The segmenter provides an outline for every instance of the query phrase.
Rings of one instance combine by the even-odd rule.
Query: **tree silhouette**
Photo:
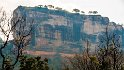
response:
[[[73,9],[73,12],[78,13],[81,11],[78,9]]]
[[[46,5],[44,5],[44,8],[48,8],[48,6]]]
[[[83,11],[80,12],[83,14],[85,14],[85,12]]]
[[[63,9],[59,7],[55,7],[56,10],[61,10]]]
[[[91,14],[94,12],[90,11],[87,13]]]
[[[2,13],[2,16],[0,18],[0,29],[3,34],[4,34],[5,38],[5,40],[0,47],[0,55],[2,59],[2,61],[1,66],[0,66],[2,70],[8,70],[10,69],[8,68],[13,69],[16,64],[18,61],[20,55],[22,55],[22,50],[28,43],[29,42],[27,38],[30,34],[31,30],[31,28],[29,28],[29,29],[26,33],[25,30],[26,26],[21,24],[21,23],[25,23],[26,21],[26,20],[23,16],[21,17],[22,16],[18,17],[14,17],[9,19],[5,18],[7,17],[5,11],[1,11],[0,13]],[[6,54],[3,53],[8,51],[3,50],[8,47],[9,39],[12,34],[13,36],[13,32],[16,32],[14,36],[13,43],[11,44],[15,45],[16,49],[17,48],[15,56],[15,59],[12,59],[11,56],[8,60],[8,56],[11,54],[4,55]],[[10,58],[11,60],[11,61],[9,60]]]
[[[38,5],[39,7],[43,7],[43,5]]]
[[[54,8],[54,6],[52,5],[48,5],[49,8]]]
[[[95,14],[99,13],[96,11],[91,12],[94,14]]]
[[[123,59],[123,55],[121,47],[122,47],[121,44],[120,36],[114,31],[117,31],[119,29],[115,27],[118,27],[116,25],[112,25],[113,27],[112,31],[110,28],[111,24],[110,26],[109,23],[105,29],[105,31],[100,38],[99,44],[98,48],[99,46],[98,55],[99,55],[98,58],[100,62],[103,66],[102,65],[102,69],[105,68],[103,69],[108,69],[108,68],[112,70],[121,70],[121,66],[122,67],[124,62]],[[106,63],[108,64],[105,64]]]
[[[67,57],[68,60],[66,61],[69,62],[65,64],[65,69],[70,70],[123,70],[124,68],[123,63],[124,65],[124,61],[123,58],[124,58],[123,54],[123,50],[120,48],[122,48],[121,44],[120,35],[118,35],[115,31],[119,29],[115,26],[117,25],[112,25],[113,27],[111,30],[110,25],[108,25],[105,27],[105,31],[101,34],[100,35],[98,43],[99,41],[99,43],[96,50],[94,51],[97,53],[92,52],[91,54],[88,49],[85,49],[82,54],[77,54],[73,57]]]

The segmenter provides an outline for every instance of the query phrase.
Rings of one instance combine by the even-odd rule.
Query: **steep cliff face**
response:
[[[32,37],[30,46],[32,47],[31,49],[47,51],[61,52],[68,53],[81,53],[83,49],[87,46],[87,41],[91,44],[91,48],[94,49],[98,41],[98,37],[101,32],[104,32],[107,25],[111,25],[109,27],[109,29],[113,29],[115,24],[115,23],[110,22],[108,17],[103,17],[100,15],[83,15],[76,13],[70,13],[66,11],[62,10],[51,10],[47,8],[37,7],[28,7],[20,6],[16,9],[15,9],[13,18],[15,18],[15,20],[22,16],[26,19],[26,22],[24,24],[26,23],[27,29],[28,31],[28,26],[31,25],[33,29],[31,37]],[[122,30],[122,26],[118,25],[117,24],[117,28],[119,29],[119,33],[123,38]],[[16,32],[13,33],[16,35]],[[33,23],[31,22],[33,19]]]

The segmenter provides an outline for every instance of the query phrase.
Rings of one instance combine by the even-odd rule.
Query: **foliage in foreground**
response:
[[[23,56],[23,55],[19,57],[19,66],[18,70],[49,70],[48,63],[48,59],[46,58],[43,60],[41,60],[41,57],[37,56],[39,57],[31,57]],[[5,63],[5,70],[12,70],[15,68],[11,66],[11,60],[9,59],[7,59]]]
[[[42,62],[41,57],[33,57],[35,58],[32,57],[28,58],[25,56],[21,56],[19,61],[20,63],[20,70],[49,70],[48,63],[48,59],[46,57]]]

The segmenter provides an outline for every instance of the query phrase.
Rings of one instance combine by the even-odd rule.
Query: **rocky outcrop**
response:
[[[104,32],[107,25],[109,25],[109,28],[110,30],[114,28],[115,24],[119,30],[119,35],[120,33],[121,37],[124,37],[123,30],[122,26],[118,25],[113,22],[110,22],[108,17],[103,17],[100,15],[83,15],[76,13],[70,13],[66,11],[62,10],[51,10],[47,8],[37,7],[28,7],[20,6],[12,13],[14,13],[13,17],[15,20],[19,17],[23,16],[26,20],[26,21],[24,24],[26,23],[27,29],[28,31],[28,26],[31,25],[33,29],[31,37],[32,37],[31,41],[31,45],[29,46],[33,47],[31,49],[47,51],[51,51],[65,53],[81,53],[83,49],[84,49],[86,45],[86,41],[89,41],[91,45],[92,50],[93,49],[96,47],[96,43],[98,42],[98,37],[100,33]],[[33,19],[33,23],[31,22]],[[16,32],[13,33],[16,34]]]

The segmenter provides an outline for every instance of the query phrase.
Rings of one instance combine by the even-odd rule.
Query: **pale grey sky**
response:
[[[18,8],[16,7],[20,5],[29,6],[34,6],[42,4],[43,5],[50,5],[48,4],[61,7],[67,10],[72,11],[73,8],[77,8],[81,10],[85,10],[83,11],[87,12],[91,10],[91,11],[93,10],[97,10],[99,13],[100,14],[103,16],[106,16],[110,18],[110,21],[114,21],[114,22],[122,24],[123,23],[124,25],[124,0],[0,0],[0,7],[3,7],[8,12],[12,11],[11,12],[16,8]]]

